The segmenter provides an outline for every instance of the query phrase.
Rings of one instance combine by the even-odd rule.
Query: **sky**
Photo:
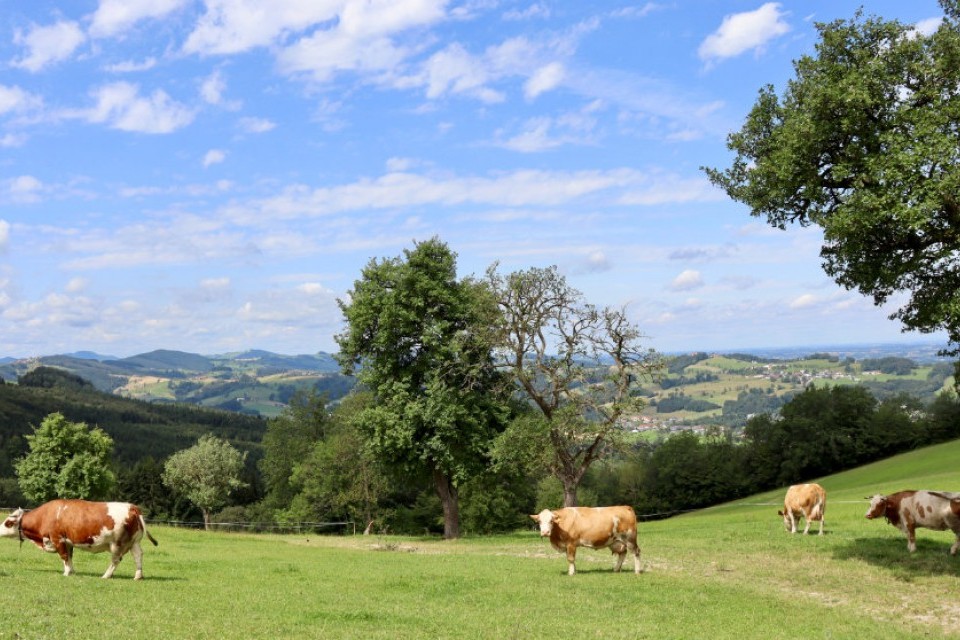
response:
[[[793,74],[793,61],[816,50],[816,23],[854,16],[856,9],[932,31],[943,13],[936,0],[726,0],[70,0],[0,1],[0,356],[25,357],[87,350],[120,358],[161,348],[213,355],[255,349],[295,354],[337,351],[334,336],[344,328],[339,307],[370,260],[399,257],[416,242],[439,236],[457,255],[460,276],[480,276],[495,262],[502,273],[554,265],[594,305],[623,307],[658,352],[946,340],[938,335],[905,334],[889,316],[903,297],[884,308],[835,284],[822,270],[818,228],[773,229],[709,183],[701,167],[727,167],[732,159],[725,137],[741,126],[761,87],[771,83],[780,94]]]

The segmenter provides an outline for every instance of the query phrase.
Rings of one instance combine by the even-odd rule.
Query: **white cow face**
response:
[[[13,537],[19,535],[19,524],[24,512],[24,511],[21,507],[9,515],[0,525],[0,537]]]
[[[873,519],[885,515],[886,511],[886,506],[887,500],[885,496],[879,494],[867,499],[871,500],[869,508],[864,516],[868,519]]]
[[[549,537],[553,528],[553,524],[556,520],[557,515],[548,509],[545,509],[538,514],[534,515],[530,515],[530,518],[539,523],[541,537]]]

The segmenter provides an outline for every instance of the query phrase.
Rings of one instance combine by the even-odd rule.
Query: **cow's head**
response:
[[[0,525],[0,537],[11,537],[20,535],[20,522],[24,512],[23,508],[19,508],[9,515]]]
[[[866,519],[874,519],[885,515],[887,507],[887,497],[878,494],[866,499],[870,500],[870,505],[865,515]]]
[[[545,509],[538,514],[528,516],[539,524],[540,532],[541,537],[547,537],[551,535],[554,522],[557,520],[557,515],[548,509]]]
[[[782,517],[785,530],[789,532],[792,530],[790,519],[789,515],[787,510],[778,510],[778,515]]]

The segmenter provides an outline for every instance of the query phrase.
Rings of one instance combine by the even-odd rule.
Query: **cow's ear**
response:
[[[528,516],[535,521],[539,521],[539,519],[538,515],[534,515],[532,514]]]

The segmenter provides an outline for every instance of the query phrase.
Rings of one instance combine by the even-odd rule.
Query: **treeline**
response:
[[[17,491],[13,463],[27,451],[26,437],[51,413],[61,412],[68,420],[102,428],[114,440],[114,461],[121,477],[141,463],[154,465],[176,451],[190,447],[204,434],[211,433],[227,440],[240,449],[250,452],[250,476],[252,492],[244,496],[252,500],[260,485],[256,478],[256,462],[261,456],[260,444],[267,424],[262,418],[180,404],[157,404],[124,398],[95,390],[91,383],[74,374],[53,367],[39,367],[17,379],[19,384],[0,384],[0,504],[7,506],[22,504],[23,499]],[[158,487],[157,494],[169,493]]]
[[[841,471],[914,448],[960,437],[960,402],[945,394],[926,406],[906,396],[879,401],[864,387],[841,386],[829,388],[810,387],[784,404],[776,414],[765,413],[749,419],[741,439],[721,427],[705,435],[684,431],[653,444],[639,443],[593,466],[585,477],[579,492],[580,504],[631,504],[644,518],[660,518]],[[356,393],[330,412],[321,398],[300,394],[282,417],[271,420],[263,441],[264,457],[260,464],[265,494],[261,501],[229,508],[219,518],[226,521],[243,520],[271,525],[276,523],[351,521],[360,529],[418,534],[442,532],[441,507],[428,479],[399,475],[381,466],[366,450],[352,419],[371,398]],[[543,469],[495,466],[460,483],[461,522],[465,533],[476,534],[511,530],[528,525],[526,514],[562,504],[562,487]]]

